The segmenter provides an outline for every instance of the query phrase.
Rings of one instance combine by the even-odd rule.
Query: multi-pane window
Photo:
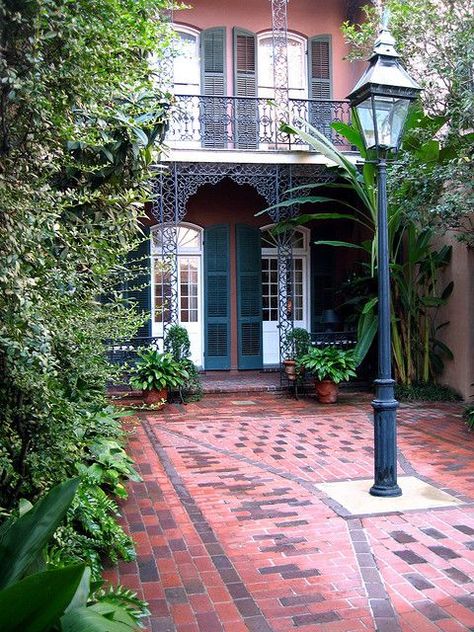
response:
[[[263,321],[278,321],[278,299],[279,295],[278,284],[278,262],[276,257],[262,257],[262,299]],[[302,321],[304,318],[304,290],[303,259],[300,257],[294,257],[293,262],[292,282],[293,288],[293,293],[290,286],[288,289],[288,295],[293,295],[293,317],[295,321]]]
[[[170,319],[169,305],[171,294],[171,288],[169,268],[164,259],[160,258],[154,258],[154,318],[155,322],[162,322]]]
[[[188,225],[181,225],[171,230],[176,230],[176,236],[178,255],[177,259],[178,273],[178,290],[179,322],[184,323],[199,323],[199,295],[202,237],[202,231]],[[170,236],[158,229],[152,231],[152,253],[154,257],[154,319],[157,324],[170,320],[169,306],[172,292],[170,266],[163,254],[164,241]]]
[[[307,81],[306,78],[306,58],[305,41],[300,37],[288,34],[288,66],[291,70],[288,79],[291,98],[305,98]],[[261,93],[267,89],[273,90],[274,85],[273,58],[274,53],[273,38],[271,34],[260,36],[258,40],[258,85],[262,96],[271,96]]]
[[[198,322],[198,292],[199,270],[199,257],[195,256],[179,256],[179,279],[180,301],[180,322]]]
[[[276,258],[264,257],[262,260],[262,303],[263,321],[278,321],[278,263]]]
[[[199,91],[200,77],[200,70],[199,47],[198,36],[192,32],[178,31],[175,45],[176,55],[174,59],[174,80],[175,92],[178,94],[197,94]]]
[[[299,257],[293,259],[293,288],[294,308],[294,312],[293,316],[295,321],[302,321],[304,312],[303,307],[304,293],[303,270],[303,259]]]

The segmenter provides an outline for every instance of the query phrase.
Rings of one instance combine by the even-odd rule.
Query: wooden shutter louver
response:
[[[225,146],[227,137],[226,126],[226,106],[224,98],[226,91],[225,56],[226,32],[224,27],[216,27],[202,31],[200,41],[201,50],[202,88],[202,93],[206,98],[202,100],[200,105],[201,139],[203,146],[209,148],[221,148]]]
[[[230,305],[229,252],[229,227],[225,225],[211,226],[205,230],[204,245],[205,285],[204,289],[205,301],[205,369],[230,369]]]
[[[202,83],[203,89],[203,94],[207,96],[225,96],[225,27],[217,27],[205,30],[201,34]]]
[[[238,335],[239,369],[252,369],[261,368],[263,362],[262,335],[262,292],[261,269],[261,235],[259,230],[249,226],[239,225],[236,228],[238,299]]]
[[[329,36],[318,36],[312,38],[309,43],[309,52],[310,56],[309,63],[310,99],[320,100],[331,99],[332,95],[332,77],[331,40]]]
[[[236,99],[234,116],[235,120],[235,145],[241,149],[252,149],[258,146],[258,128],[257,85],[257,44],[255,34],[236,27],[233,31],[234,45],[234,96],[246,98]]]

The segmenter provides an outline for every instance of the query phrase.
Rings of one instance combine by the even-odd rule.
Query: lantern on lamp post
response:
[[[378,309],[378,373],[375,381],[376,393],[372,405],[374,409],[374,483],[370,490],[372,496],[394,497],[403,494],[397,482],[396,412],[398,405],[394,392],[395,383],[391,371],[391,339],[390,280],[386,180],[387,161],[395,156],[399,148],[411,103],[417,98],[421,88],[410,76],[400,62],[400,57],[394,47],[395,41],[384,22],[381,29],[368,67],[349,96],[355,122],[362,136],[368,157],[373,157],[376,161],[378,178],[377,187],[377,247]]]

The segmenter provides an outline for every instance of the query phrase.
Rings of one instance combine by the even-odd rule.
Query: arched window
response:
[[[306,44],[306,39],[294,34],[288,33],[288,53],[289,81],[290,97],[303,99],[307,98]],[[272,97],[274,88],[273,63],[273,40],[272,33],[263,33],[258,36],[258,82],[259,96],[266,97]]]
[[[273,225],[261,228],[262,260],[262,301],[264,328],[266,323],[270,324],[278,322],[278,301],[279,297],[278,276],[278,251],[277,238],[272,232]],[[296,326],[305,327],[307,322],[308,300],[307,286],[308,282],[308,255],[309,229],[299,227],[294,230],[292,237],[293,272],[292,276],[294,304],[294,319]]]
[[[200,65],[199,42],[199,32],[191,28],[177,25],[175,28],[176,33],[174,65],[174,90],[176,94],[188,95],[199,94],[200,90]]]
[[[177,234],[178,260],[178,287],[179,321],[183,326],[188,323],[199,323],[201,319],[201,293],[200,289],[201,283],[202,229],[197,226],[189,224],[181,224],[176,228]],[[169,320],[170,316],[167,305],[171,294],[171,280],[166,261],[162,256],[162,242],[163,234],[159,227],[154,227],[151,232],[151,252],[153,260],[153,322],[162,325],[163,322]]]

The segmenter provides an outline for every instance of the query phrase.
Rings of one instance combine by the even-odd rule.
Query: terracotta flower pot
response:
[[[144,403],[149,404],[158,404],[162,402],[162,400],[167,400],[168,396],[168,390],[169,389],[165,388],[160,390],[155,389],[147,390],[143,390],[143,399]]]
[[[292,381],[296,380],[296,361],[294,360],[284,360],[284,363],[285,371],[287,375],[289,380]]]
[[[315,386],[316,392],[319,402],[327,404],[336,403],[338,394],[338,385],[330,380],[326,380],[320,381],[315,380]]]

